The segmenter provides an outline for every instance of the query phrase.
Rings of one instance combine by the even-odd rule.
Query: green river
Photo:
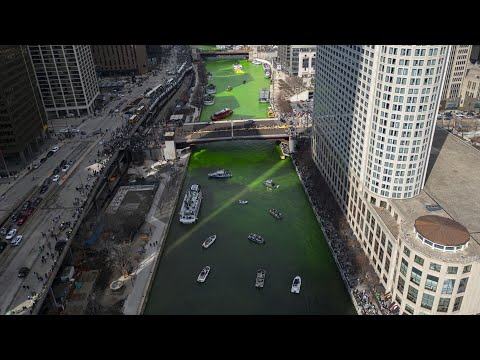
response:
[[[290,159],[281,160],[279,146],[272,140],[253,140],[210,143],[196,146],[191,157],[186,177],[146,307],[144,314],[356,314],[332,256]],[[178,213],[187,188],[194,183],[199,184],[204,192],[198,223],[191,225],[180,224]],[[229,169],[234,177],[227,179],[208,179],[207,173],[223,168]],[[264,289],[255,289],[256,270],[260,268],[267,270]],[[302,276],[301,294],[292,294],[290,290],[293,279],[297,275]],[[210,265],[211,270],[205,283],[201,284],[196,281],[198,275],[205,265]],[[265,237],[265,244],[261,245],[248,241],[247,236],[252,232]],[[211,234],[217,234],[217,240],[207,249],[202,248],[202,242]],[[281,186],[274,190],[267,189],[262,182],[268,179],[272,179]],[[271,208],[277,208],[284,216],[282,220],[277,220],[267,211]],[[238,199],[249,200],[248,205],[238,205]]]

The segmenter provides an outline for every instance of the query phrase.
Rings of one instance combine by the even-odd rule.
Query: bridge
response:
[[[248,60],[249,58],[249,51],[247,50],[213,50],[209,51],[203,50],[199,50],[199,52],[198,53],[201,59],[214,58],[220,58],[218,57],[227,58],[243,58]]]
[[[273,118],[271,119],[241,120],[223,121],[184,124],[182,128],[176,128],[174,141],[177,145],[186,144],[204,143],[209,142],[231,140],[262,139],[288,139],[291,133],[289,125]],[[295,128],[297,134],[304,132],[308,127],[302,125]]]

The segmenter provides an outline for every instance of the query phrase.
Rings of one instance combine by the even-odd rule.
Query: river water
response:
[[[144,314],[356,314],[332,256],[290,159],[281,160],[279,146],[272,140],[253,140],[210,143],[196,146],[191,157],[185,181],[145,310]],[[185,226],[178,221],[178,213],[187,188],[195,182],[202,187],[204,197],[198,223]],[[227,179],[208,179],[207,173],[223,168],[229,169],[234,177]],[[267,271],[264,289],[254,288],[256,272],[260,267]],[[293,279],[297,275],[302,276],[301,294],[292,294],[290,290]],[[198,274],[206,264],[212,268],[205,283],[201,284],[196,281]],[[255,244],[246,238],[252,232],[262,235],[266,241],[264,245]],[[202,242],[211,234],[217,234],[217,240],[207,249],[202,248]],[[281,186],[271,191],[263,185],[263,180],[272,179]],[[271,208],[276,208],[283,213],[283,220],[277,220],[267,212]],[[238,205],[238,199],[249,200],[248,205]]]

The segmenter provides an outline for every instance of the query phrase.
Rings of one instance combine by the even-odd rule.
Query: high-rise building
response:
[[[101,75],[141,75],[148,72],[147,49],[146,45],[92,45],[93,57],[97,72]]]
[[[3,156],[17,156],[25,163],[27,157],[33,155],[33,150],[44,137],[46,128],[46,116],[38,90],[34,73],[27,48],[23,46],[15,45],[9,46],[1,45],[0,50],[0,150]],[[0,168],[5,164],[0,163]]]
[[[303,77],[311,77],[315,71],[315,67],[316,45],[278,45],[278,58],[283,70],[292,75]]]
[[[480,64],[469,64],[465,77],[463,81],[460,93],[460,102],[459,106],[465,110],[477,110],[480,106]]]
[[[29,45],[29,50],[43,102],[45,110],[50,118],[57,118],[74,115],[79,116],[93,113],[94,109],[94,101],[99,94],[99,90],[97,82],[91,49],[90,45]]]
[[[442,95],[442,100],[447,100],[456,102],[458,107],[461,85],[466,73],[467,67],[470,63],[470,54],[472,49],[472,45],[451,45],[451,53],[447,67],[445,86]]]
[[[470,55],[470,62],[474,64],[480,61],[480,45],[473,45],[472,48]]]
[[[475,314],[480,312],[480,303],[477,299],[480,291],[480,225],[478,218],[480,175],[478,151],[441,129],[434,129],[450,53],[450,46],[345,45],[341,46],[318,46],[315,77],[314,116],[312,144],[313,159],[326,181],[386,291],[390,293],[403,314]]]

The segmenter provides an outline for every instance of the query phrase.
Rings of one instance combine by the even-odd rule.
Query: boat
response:
[[[289,144],[285,142],[281,142],[280,145],[282,154],[285,156],[290,156],[289,145]]]
[[[273,208],[269,210],[270,214],[276,218],[278,220],[282,219],[283,217],[282,213],[277,210],[278,209]]]
[[[256,243],[260,244],[264,244],[265,242],[265,240],[259,235],[252,233],[251,232],[248,236],[248,239]]]
[[[216,239],[216,235],[212,235],[210,236],[203,242],[202,247],[206,249],[207,248],[214,243]]]
[[[261,62],[257,60],[253,60],[252,63],[254,65],[260,65],[261,63]]]
[[[226,91],[231,91],[232,90],[232,86],[227,86]]]
[[[259,97],[259,102],[264,103],[270,102],[270,93],[268,89],[267,88],[263,88],[260,92]]]
[[[266,271],[263,269],[258,269],[257,272],[255,284],[256,289],[257,288],[263,288],[264,286],[265,279],[266,275]]]
[[[197,279],[197,281],[202,283],[205,282],[206,279],[209,273],[210,269],[210,267],[209,266],[205,266],[200,273]]]
[[[208,94],[212,94],[216,92],[216,86],[213,84],[208,84],[206,88],[206,93]]]
[[[213,74],[210,72],[208,72],[207,75],[207,79],[210,80],[213,78]]]
[[[240,200],[238,201],[240,205],[248,204],[248,201],[246,200]]]
[[[274,189],[275,189],[279,187],[279,185],[274,183],[273,180],[267,180],[263,183],[267,188]]]
[[[301,280],[300,276],[296,276],[293,281],[292,283],[291,292],[293,293],[297,293],[297,295],[300,291],[301,284]]]
[[[244,67],[240,64],[234,64],[233,67],[234,70],[242,70],[243,68]]]
[[[209,173],[208,176],[210,178],[228,178],[232,177],[232,175],[230,171],[225,169],[220,169],[222,170],[218,170],[212,173]]]
[[[264,77],[267,78],[271,78],[271,73],[269,72],[265,72],[265,73]]]
[[[215,101],[213,100],[215,99],[214,95],[210,94],[206,94],[203,99],[203,104],[206,105],[213,105]]]
[[[225,108],[215,113],[211,116],[211,119],[212,121],[219,120],[223,119],[231,115],[233,112],[234,111],[229,108]]]
[[[184,199],[180,212],[180,222],[184,224],[190,224],[195,223],[198,219],[198,215],[200,207],[202,200],[202,192],[200,186],[197,184],[193,184],[187,192]]]

